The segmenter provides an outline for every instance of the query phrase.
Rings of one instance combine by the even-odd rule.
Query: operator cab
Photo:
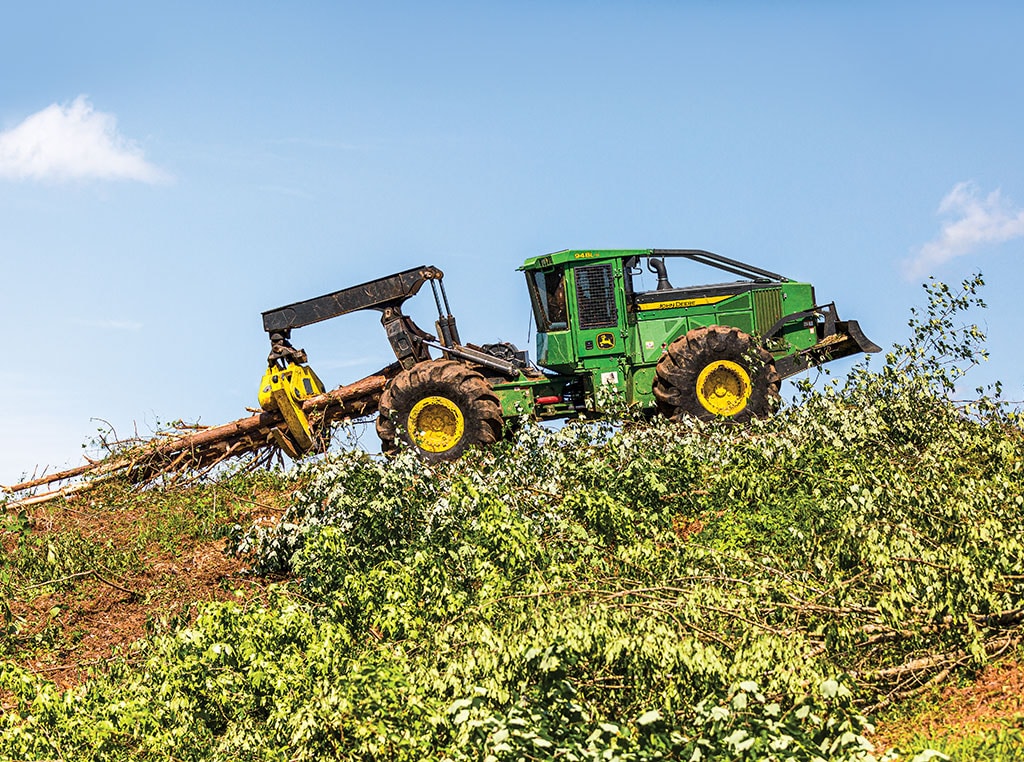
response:
[[[571,373],[590,366],[592,360],[625,353],[625,326],[626,304],[621,283],[623,258],[631,252],[607,251],[562,252],[528,261],[524,266],[537,330],[537,356],[539,365],[559,373]]]

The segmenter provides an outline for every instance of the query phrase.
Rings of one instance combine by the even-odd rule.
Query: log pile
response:
[[[82,492],[105,480],[121,478],[141,487],[161,480],[172,482],[184,476],[200,477],[209,473],[230,459],[247,458],[251,467],[265,466],[282,456],[271,434],[274,429],[284,427],[284,420],[280,413],[263,411],[222,425],[191,430],[187,433],[162,434],[148,440],[120,449],[103,459],[3,488],[10,498],[8,505],[12,507],[33,505]],[[366,378],[303,401],[302,408],[323,441],[329,441],[330,426],[345,421],[369,417],[376,413],[378,400],[388,380],[398,372],[398,365],[392,365]]]

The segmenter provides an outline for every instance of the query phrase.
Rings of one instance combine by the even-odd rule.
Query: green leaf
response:
[[[650,710],[641,715],[637,720],[637,724],[642,727],[659,721],[663,718],[661,712],[655,709],[656,710]]]

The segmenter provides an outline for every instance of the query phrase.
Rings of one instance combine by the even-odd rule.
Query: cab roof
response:
[[[576,262],[583,260],[590,261],[625,259],[636,256],[650,256],[654,249],[567,249],[552,253],[527,259],[519,269],[524,270],[542,269],[553,266]]]
[[[520,270],[530,271],[568,264],[579,264],[586,262],[620,260],[635,257],[681,257],[757,282],[793,282],[788,278],[779,274],[739,260],[734,260],[712,252],[698,249],[569,249],[538,257],[527,259]]]

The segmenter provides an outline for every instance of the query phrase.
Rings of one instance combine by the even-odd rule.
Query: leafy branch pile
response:
[[[570,426],[555,432],[525,424],[512,440],[454,463],[427,467],[406,453],[388,461],[349,451],[298,468],[299,497],[274,528],[238,528],[230,544],[261,574],[290,573],[268,606],[210,605],[191,626],[152,637],[103,675],[65,693],[12,663],[0,663],[0,687],[16,698],[0,722],[0,757],[116,759],[784,760],[871,759],[867,714],[1016,646],[1024,619],[1024,441],[1019,418],[988,397],[965,408],[948,399],[964,370],[982,356],[977,329],[957,323],[976,300],[980,277],[955,293],[940,283],[930,286],[928,314],[911,318],[912,339],[889,355],[880,371],[858,366],[845,381],[803,390],[801,402],[773,419],[745,427],[636,421]]]

